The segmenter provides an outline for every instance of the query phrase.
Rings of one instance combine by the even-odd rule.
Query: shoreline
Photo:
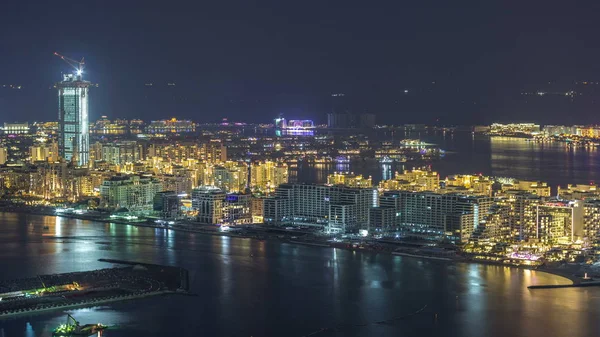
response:
[[[569,280],[574,285],[579,284],[582,279],[567,271],[556,268],[539,267],[535,268],[524,266],[515,266],[498,263],[484,261],[465,259],[451,259],[447,261],[443,261],[438,259],[432,259],[427,256],[409,255],[401,255],[393,254],[393,251],[378,250],[367,248],[359,249],[346,247],[320,242],[303,241],[292,239],[285,240],[279,239],[274,239],[267,236],[263,238],[257,236],[243,235],[238,235],[233,233],[189,228],[183,227],[167,227],[146,222],[133,222],[111,219],[99,219],[71,214],[55,214],[40,211],[36,212],[25,209],[13,209],[7,210],[0,208],[0,212],[8,213],[27,214],[46,216],[52,216],[70,219],[87,220],[102,223],[111,223],[151,228],[155,228],[201,234],[257,240],[276,240],[280,242],[309,247],[341,249],[349,251],[355,251],[389,255],[390,256],[399,256],[416,259],[423,259],[445,263],[461,263],[485,265],[502,266],[517,269],[526,269],[545,273],[563,278]],[[267,229],[277,229],[275,228],[264,228]]]

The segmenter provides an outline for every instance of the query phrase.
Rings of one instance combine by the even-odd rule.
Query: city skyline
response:
[[[436,6],[390,3],[377,7],[351,2],[329,3],[316,7],[309,4],[272,4],[266,12],[243,3],[231,7],[215,4],[201,8],[194,4],[166,9],[149,2],[141,9],[131,4],[122,5],[118,13],[103,5],[86,4],[74,9],[58,4],[40,4],[32,10],[39,14],[34,22],[32,16],[12,15],[2,18],[3,23],[15,30],[15,34],[3,36],[0,41],[7,51],[0,56],[0,72],[7,87],[0,87],[0,114],[16,114],[30,120],[46,120],[54,97],[49,90],[56,77],[70,69],[51,55],[57,51],[75,58],[85,57],[88,63],[87,78],[98,86],[90,103],[90,118],[95,119],[103,115],[126,118],[173,116],[203,122],[213,122],[223,117],[252,123],[266,120],[281,113],[287,116],[324,122],[332,107],[331,94],[346,93],[354,112],[374,113],[382,123],[488,124],[495,121],[530,120],[545,124],[562,123],[574,117],[582,123],[594,123],[598,95],[591,84],[599,82],[600,74],[594,60],[600,55],[590,42],[594,40],[590,24],[593,11],[582,8],[566,8],[551,1],[541,9],[534,5],[486,4],[463,6],[440,3]],[[5,13],[23,13],[22,4],[11,4]],[[36,34],[45,25],[61,31],[60,37],[48,32]],[[556,95],[573,91],[579,95]],[[527,93],[549,93],[531,97]],[[62,15],[70,20],[55,20]],[[81,17],[80,12],[94,14]]]
[[[584,6],[552,0],[539,4],[528,2],[366,2],[362,1],[150,2],[10,2],[0,13],[0,138],[0,336],[289,336],[577,336],[599,336],[600,305],[600,72],[596,22],[600,4]]]

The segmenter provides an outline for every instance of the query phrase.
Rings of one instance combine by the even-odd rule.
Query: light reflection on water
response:
[[[104,337],[137,336],[197,336],[200,330],[204,336],[302,336],[326,326],[372,322],[406,315],[427,305],[426,313],[389,324],[376,324],[336,332],[338,336],[404,335],[439,336],[590,336],[600,334],[600,327],[595,323],[600,312],[600,288],[529,291],[526,286],[533,283],[562,283],[564,279],[540,272],[474,264],[456,264],[334,249],[315,248],[284,243],[213,236],[67,219],[61,219],[61,236],[48,236],[42,224],[59,222],[54,218],[0,213],[0,278],[18,278],[51,273],[104,268],[110,264],[98,262],[99,257],[178,265],[189,269],[192,289],[198,297],[165,296],[68,311],[83,323],[104,323],[114,327],[105,332]],[[0,322],[0,336],[50,336],[52,329],[66,319],[65,312],[54,312]]]

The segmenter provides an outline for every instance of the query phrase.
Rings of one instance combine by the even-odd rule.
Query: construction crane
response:
[[[70,65],[76,70],[76,74],[80,77],[83,73],[83,71],[85,64],[84,58],[81,59],[81,61],[77,61],[69,58],[62,55],[57,52],[54,52],[54,55],[59,57],[64,61]]]

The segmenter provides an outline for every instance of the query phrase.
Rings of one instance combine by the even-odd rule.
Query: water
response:
[[[105,332],[104,337],[169,336],[305,336],[323,327],[378,321],[406,315],[427,305],[423,313],[388,324],[376,324],[323,333],[316,336],[593,336],[600,334],[597,318],[600,314],[600,289],[592,288],[529,291],[526,286],[532,284],[556,284],[567,282],[563,278],[535,271],[471,264],[454,264],[394,256],[301,246],[271,241],[257,241],[69,219],[18,214],[0,213],[0,278],[9,279],[40,274],[87,270],[108,267],[107,263],[97,262],[98,258],[112,258],[182,266],[190,270],[192,290],[198,297],[170,296],[144,299],[68,311],[83,323],[102,322],[116,327]],[[0,337],[50,336],[52,328],[66,320],[64,310],[0,322]]]
[[[433,132],[407,133],[401,132],[392,136],[402,139],[407,138],[420,139],[436,145],[448,152],[444,158],[431,164],[432,169],[440,173],[441,180],[451,174],[480,174],[503,177],[511,177],[528,180],[538,180],[548,182],[555,191],[556,186],[576,183],[587,184],[600,181],[600,149],[570,148],[563,143],[537,143],[518,138],[475,136],[468,132]],[[393,172],[414,167],[416,163],[406,163],[382,164],[373,161],[357,164],[329,164],[301,165],[293,176],[297,176],[297,181],[325,183],[329,173],[348,171],[372,177],[375,184],[393,174]]]

